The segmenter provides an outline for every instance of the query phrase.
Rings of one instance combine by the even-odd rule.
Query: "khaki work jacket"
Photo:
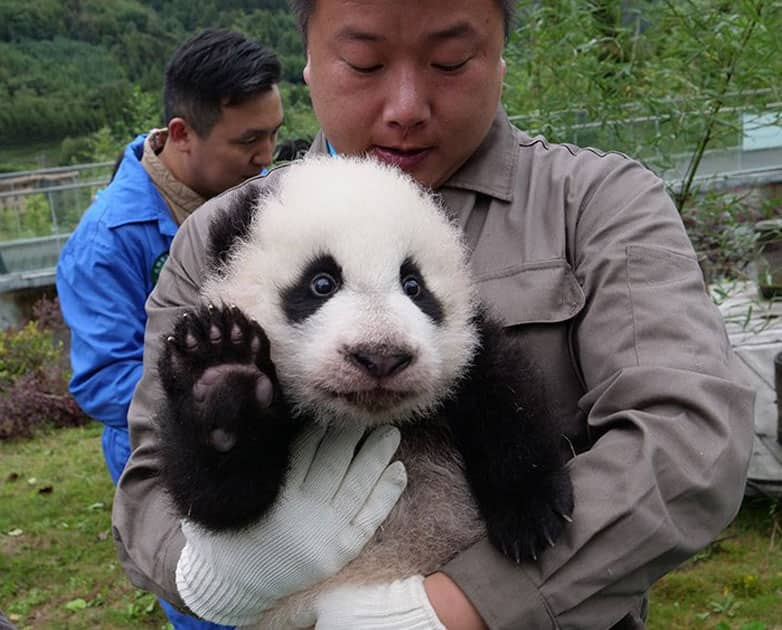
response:
[[[562,447],[577,454],[570,461],[576,501],[573,521],[554,548],[546,550],[539,561],[516,566],[503,558],[484,540],[463,552],[442,569],[463,588],[491,629],[583,628],[587,629],[644,627],[646,591],[653,582],[712,540],[733,518],[741,502],[752,443],[753,393],[735,380],[731,352],[719,313],[708,297],[692,246],[660,179],[624,155],[548,143],[521,133],[500,110],[488,135],[474,155],[438,190],[449,212],[462,224],[471,252],[471,263],[482,298],[514,334],[524,337],[529,354],[545,374],[547,392],[567,428]],[[121,562],[135,584],[180,604],[173,574],[184,540],[157,481],[158,437],[152,417],[160,395],[156,372],[159,339],[183,308],[195,305],[203,276],[207,227],[214,210],[226,203],[224,195],[210,201],[182,225],[156,288],[149,299],[143,376],[128,414],[134,452],[118,487],[112,516]],[[253,180],[243,186],[264,187],[275,180],[274,170],[268,178]],[[319,136],[311,150],[325,153],[325,141]]]

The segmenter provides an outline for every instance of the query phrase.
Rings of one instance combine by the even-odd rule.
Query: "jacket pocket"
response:
[[[589,445],[589,437],[585,430],[584,413],[578,404],[585,391],[583,378],[571,347],[571,324],[585,306],[584,293],[571,268],[564,260],[557,259],[516,265],[495,272],[481,274],[476,278],[479,295],[491,314],[504,324],[527,365],[531,366],[535,374],[532,382],[542,391],[551,420],[568,439],[562,441],[563,457],[569,458],[572,450],[581,451]]]
[[[576,316],[584,306],[585,298],[583,291],[568,263],[560,259],[515,265],[499,270],[477,274],[476,281],[479,295],[484,304],[488,306],[491,313],[507,326],[513,326],[521,324],[540,324],[564,322]]]
[[[631,302],[634,339],[638,365],[655,365],[719,374],[728,361],[729,343],[721,314],[707,293],[704,285],[702,272],[694,255],[680,253],[661,247],[630,245],[627,249],[627,283]]]

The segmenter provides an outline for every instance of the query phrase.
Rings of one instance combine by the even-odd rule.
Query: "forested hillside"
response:
[[[693,156],[685,178],[691,180],[706,149],[740,146],[746,115],[762,116],[765,124],[780,124],[782,96],[782,4],[766,0],[666,2],[651,0],[518,0],[519,16],[506,48],[507,73],[502,101],[519,126],[554,140],[622,150],[664,169],[688,154]],[[317,128],[306,88],[300,80],[305,57],[300,38],[285,0],[0,0],[0,171],[113,159],[119,147],[137,132],[161,123],[162,74],[165,62],[178,43],[205,26],[238,28],[275,49],[283,60],[286,119],[280,138],[313,135]]]
[[[315,131],[305,87],[300,83],[304,59],[302,45],[293,17],[289,14],[285,0],[57,0],[1,0],[0,7],[0,149],[7,153],[10,149],[42,142],[62,149],[53,162],[69,163],[97,158],[150,124],[160,124],[162,75],[166,59],[181,40],[207,26],[237,28],[276,50],[282,59],[285,83],[283,91],[288,111],[288,124],[296,123],[296,133],[283,129],[283,135],[301,135]],[[0,172],[8,168],[0,155]]]

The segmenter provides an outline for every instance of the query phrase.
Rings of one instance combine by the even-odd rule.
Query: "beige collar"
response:
[[[146,139],[141,164],[155,185],[169,209],[178,226],[196,209],[204,203],[206,199],[175,178],[158,156],[166,142],[168,134],[167,129],[152,129]]]

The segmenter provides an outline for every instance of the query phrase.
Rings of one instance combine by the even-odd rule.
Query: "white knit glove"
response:
[[[186,543],[176,569],[177,588],[185,603],[199,617],[222,624],[243,625],[256,621],[275,600],[316,583],[334,574],[357,555],[394,506],[406,485],[406,474],[402,462],[389,463],[399,444],[399,431],[391,426],[373,430],[354,458],[355,448],[363,433],[359,430],[333,429],[313,428],[294,445],[290,471],[276,504],[260,521],[238,532],[211,532],[186,519],[181,522]]]
[[[317,619],[314,630],[446,630],[445,626],[441,623],[430,603],[424,588],[422,576],[418,575],[386,584],[366,586],[343,586],[319,595],[313,607]]]

